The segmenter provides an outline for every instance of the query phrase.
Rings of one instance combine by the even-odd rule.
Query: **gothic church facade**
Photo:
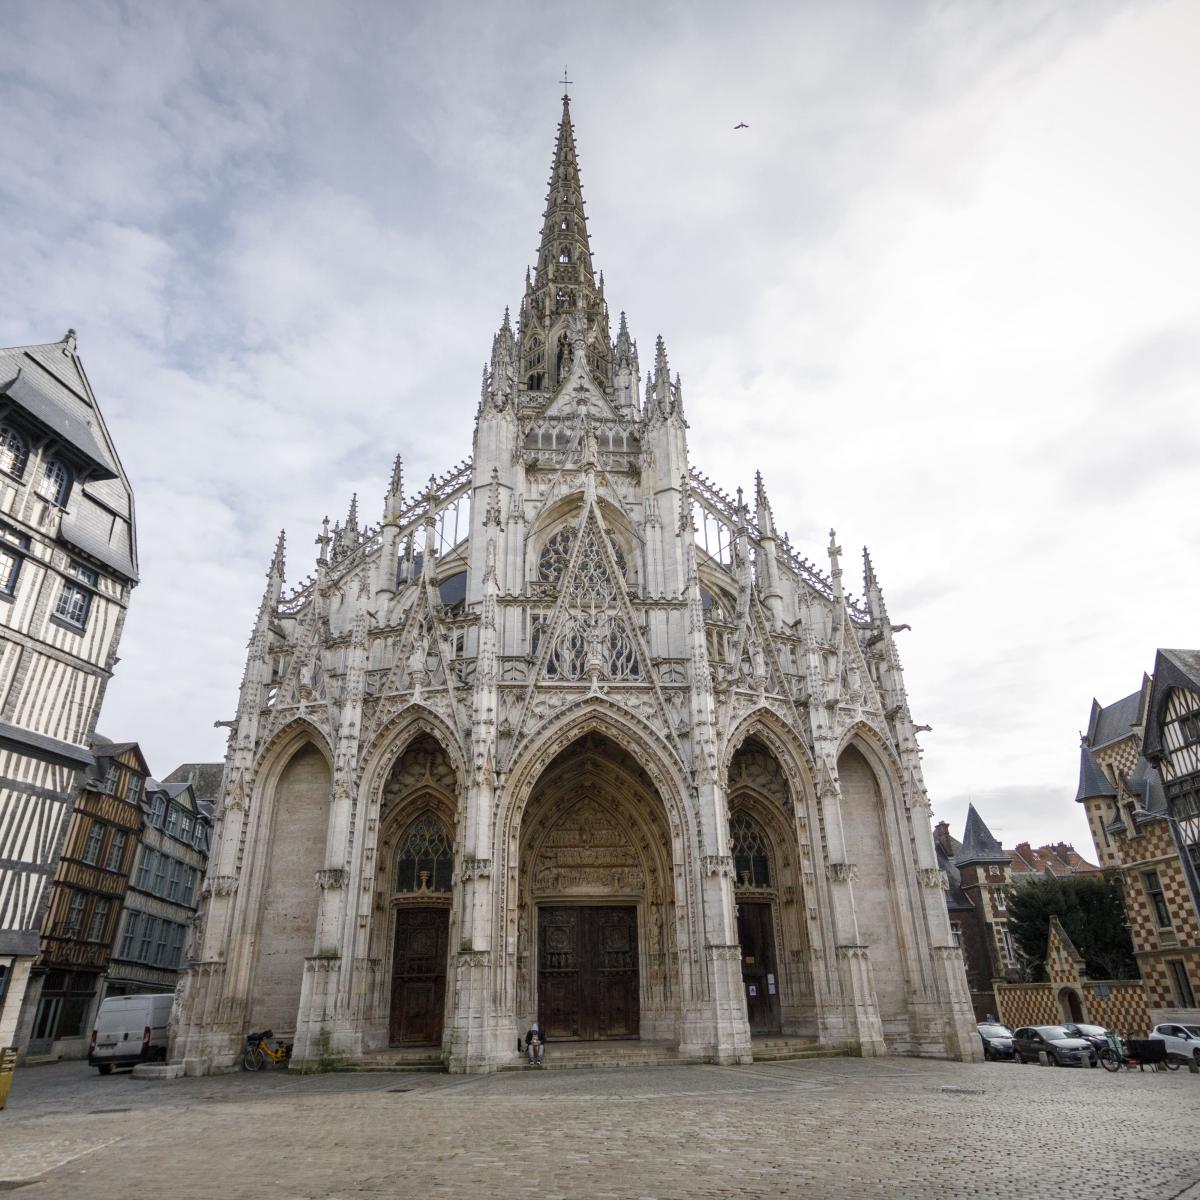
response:
[[[506,312],[485,371],[471,457],[410,496],[397,460],[378,525],[362,527],[354,503],[345,521],[321,533],[315,574],[286,593],[281,536],[253,633],[224,770],[218,835],[176,1014],[172,1056],[197,1072],[234,1065],[248,1027],[295,1034],[295,1062],[369,1056],[395,1046],[433,1045],[452,1071],[487,1072],[514,1063],[517,1038],[536,1018],[553,1041],[653,1041],[690,1060],[749,1062],[753,1034],[786,1034],[873,1055],[890,1053],[978,1057],[962,959],[950,930],[915,736],[888,611],[868,558],[863,604],[844,591],[840,548],[831,537],[828,575],[799,555],[779,532],[760,477],[749,505],[724,493],[689,462],[682,389],[660,337],[644,380],[623,313],[612,337],[602,277],[592,267],[569,104],[564,96],[536,269],[528,275],[515,329]]]

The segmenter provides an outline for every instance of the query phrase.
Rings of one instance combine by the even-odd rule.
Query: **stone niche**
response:
[[[645,893],[645,873],[637,851],[615,817],[591,799],[583,799],[569,808],[555,823],[538,848],[532,879],[532,891],[535,896],[588,897],[607,895],[640,896]]]

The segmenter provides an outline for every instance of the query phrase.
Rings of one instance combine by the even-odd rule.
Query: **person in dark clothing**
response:
[[[544,1066],[544,1058],[545,1048],[544,1037],[538,1026],[537,1022],[533,1022],[525,1036],[526,1052],[530,1066]]]

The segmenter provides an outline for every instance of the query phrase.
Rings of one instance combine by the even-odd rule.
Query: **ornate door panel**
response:
[[[548,1039],[584,1039],[637,1038],[639,1029],[639,989],[636,909],[632,907],[577,907],[539,908],[539,1019]]]
[[[781,1029],[777,974],[772,923],[772,907],[770,903],[738,902],[738,933],[741,950],[743,983],[746,998],[748,1019],[752,1035],[777,1032]]]
[[[401,908],[397,910],[396,933],[392,972],[390,1040],[393,1044],[441,1044],[445,990],[449,912],[447,908]]]

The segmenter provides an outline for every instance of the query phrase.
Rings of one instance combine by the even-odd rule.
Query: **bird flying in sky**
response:
[[[737,130],[749,128],[748,124],[741,122],[733,127]]]

